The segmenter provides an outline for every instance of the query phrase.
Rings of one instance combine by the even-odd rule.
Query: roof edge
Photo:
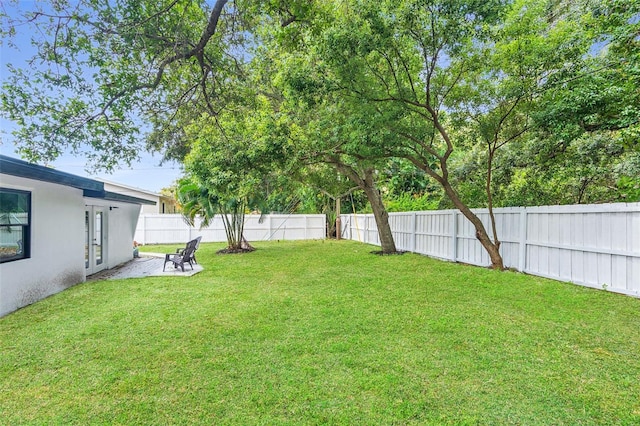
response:
[[[122,202],[126,203],[137,204],[156,205],[157,203],[153,201],[131,196],[126,195],[113,192],[105,191],[104,196],[95,198],[102,198],[108,201]]]
[[[0,174],[5,174],[23,178],[42,181],[71,187],[82,190],[84,197],[102,199],[109,201],[129,203],[132,204],[141,204],[156,205],[157,202],[131,196],[105,191],[103,182],[60,171],[47,167],[31,163],[18,159],[0,154]]]
[[[104,192],[104,186],[102,182],[60,171],[48,167],[35,164],[0,154],[0,173],[36,180],[59,184],[72,187],[86,191],[91,191]]]

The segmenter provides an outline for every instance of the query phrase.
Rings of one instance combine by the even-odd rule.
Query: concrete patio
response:
[[[188,277],[196,274],[202,271],[203,267],[198,264],[193,264],[193,271],[187,263],[184,273],[180,268],[174,268],[173,264],[169,262],[166,265],[165,271],[163,271],[164,261],[165,255],[158,253],[140,253],[140,257],[136,258],[117,267],[109,270],[105,270],[93,275],[87,277],[87,281],[100,280],[108,280],[162,276],[171,277]]]

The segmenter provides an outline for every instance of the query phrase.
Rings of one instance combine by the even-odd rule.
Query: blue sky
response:
[[[85,170],[87,162],[84,157],[75,156],[69,153],[65,153],[55,161],[47,164],[55,169],[92,178],[98,177],[111,181],[151,191],[158,192],[163,188],[168,187],[182,175],[179,164],[175,163],[160,165],[160,156],[142,152],[140,156],[140,161],[128,167],[124,166],[110,174],[102,172],[95,174],[90,173]],[[31,45],[31,38],[27,27],[18,27],[16,36],[13,40],[17,47],[13,48],[8,45],[4,39],[0,45],[0,83],[4,83],[8,74],[7,67],[8,62],[17,67],[26,66],[26,60],[32,56],[34,49]],[[0,116],[0,154],[19,158],[11,131],[16,128],[15,124]],[[31,10],[34,6],[34,1],[20,0],[18,4],[18,10]],[[5,4],[1,6],[10,16],[16,13],[17,9],[13,4]]]

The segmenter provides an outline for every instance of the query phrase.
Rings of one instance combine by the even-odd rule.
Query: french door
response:
[[[94,274],[102,270],[106,267],[105,256],[105,228],[106,218],[104,208],[95,206],[87,206],[85,212],[85,259],[86,275]]]

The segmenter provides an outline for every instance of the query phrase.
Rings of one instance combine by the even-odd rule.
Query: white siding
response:
[[[102,207],[104,211],[106,222],[104,230],[105,246],[104,260],[106,263],[105,267],[109,269],[128,261],[133,258],[133,244],[138,219],[140,216],[141,205],[103,200],[104,199],[85,198],[85,204]]]

